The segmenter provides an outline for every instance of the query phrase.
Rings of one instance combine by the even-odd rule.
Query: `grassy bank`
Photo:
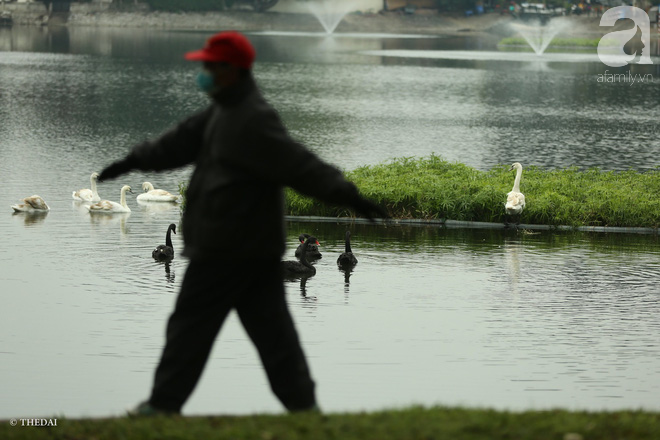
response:
[[[379,165],[361,167],[346,173],[348,179],[356,183],[364,195],[378,202],[395,218],[438,219],[491,222],[505,222],[504,205],[507,193],[512,189],[514,174],[507,171],[510,165],[501,165],[484,172],[459,163],[449,163],[436,155],[419,159],[403,158]],[[520,223],[581,226],[659,227],[660,223],[660,169],[644,172],[628,171],[616,172],[593,169],[583,171],[573,168],[558,170],[546,170],[530,166],[523,171],[521,189],[526,197],[526,207],[520,219]],[[330,206],[288,190],[287,195],[287,210],[290,215],[345,216],[352,214],[345,209]]]
[[[545,51],[561,51],[563,52],[572,50],[581,52],[588,51],[595,52],[600,42],[600,38],[563,38],[555,37],[550,43]],[[498,49],[506,51],[534,51],[523,37],[505,37],[498,44]],[[613,41],[608,40],[603,43],[606,45],[615,43]]]
[[[591,47],[597,47],[601,38],[565,38],[555,37],[551,42],[549,46],[560,46]],[[503,45],[526,45],[527,43],[525,39],[521,37],[506,37],[501,40],[498,44]]]
[[[97,440],[114,439],[148,440],[165,439],[193,439],[274,440],[278,439],[389,440],[441,439],[464,440],[647,440],[660,438],[660,413],[636,411],[601,412],[594,413],[559,411],[529,411],[517,413],[487,410],[452,408],[412,408],[402,410],[365,413],[316,415],[312,414],[197,417],[162,417],[142,419],[117,418],[96,420],[92,419],[71,420],[59,418],[56,427],[34,427],[12,426],[5,420],[0,425],[0,439],[93,439]]]

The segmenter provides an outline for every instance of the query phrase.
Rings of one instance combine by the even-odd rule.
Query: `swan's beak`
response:
[[[512,165],[509,169],[508,171],[513,171],[515,167]]]

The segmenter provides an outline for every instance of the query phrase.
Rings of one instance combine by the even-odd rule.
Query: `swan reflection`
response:
[[[340,267],[338,268],[339,272],[340,272],[344,274],[344,294],[347,295],[350,293],[350,278],[352,274],[354,269],[352,267],[348,268],[344,268]]]
[[[306,285],[308,277],[310,276],[307,276],[300,279],[300,290],[301,296],[306,297],[307,297]]]
[[[306,285],[309,278],[313,277],[313,275],[300,275],[296,277],[286,276],[284,278],[284,282],[290,284],[294,284],[298,285],[301,297],[306,300],[311,300],[315,301],[317,299],[314,296],[310,297],[307,294],[307,290]]]
[[[522,251],[522,244],[518,240],[514,241],[505,241],[504,246],[505,257],[508,271],[508,278],[510,286],[510,291],[515,295],[519,294],[519,285],[521,273],[520,266],[520,255]]]
[[[85,215],[89,213],[89,211],[86,207],[87,203],[77,200],[73,200],[72,203],[72,208],[76,211],[81,214],[85,214]]]
[[[174,272],[171,268],[171,263],[169,262],[159,262],[156,264],[163,264],[165,269],[165,276],[168,283],[174,283],[175,278],[175,274]]]
[[[41,211],[23,212],[17,211],[12,214],[17,219],[22,217],[25,226],[32,226],[37,225],[42,223],[48,215],[49,211]]]
[[[178,203],[166,202],[153,202],[136,199],[138,206],[144,211],[148,213],[178,212],[180,211],[180,206]]]
[[[111,215],[107,214],[97,214],[89,215],[90,223],[94,226],[106,226],[119,225],[120,231],[122,235],[126,235],[128,232],[128,224],[127,220],[131,215],[130,211],[125,213],[116,213]]]

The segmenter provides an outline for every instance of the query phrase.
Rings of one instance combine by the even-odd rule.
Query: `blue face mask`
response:
[[[215,88],[214,77],[210,72],[206,70],[202,70],[202,71],[198,73],[196,80],[198,86],[203,92],[209,93]]]

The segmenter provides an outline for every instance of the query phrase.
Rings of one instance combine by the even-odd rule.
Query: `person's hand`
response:
[[[390,217],[388,213],[382,208],[375,203],[370,200],[363,197],[360,197],[354,201],[352,205],[355,210],[359,213],[373,222],[375,218],[389,219]]]
[[[351,182],[347,182],[346,185],[342,190],[342,204],[349,206],[360,214],[373,222],[375,218],[391,219],[391,218],[385,210],[370,200],[360,195],[358,188]]]
[[[114,162],[103,170],[100,174],[98,180],[102,181],[115,178],[132,170],[134,167],[133,161],[127,158]]]

